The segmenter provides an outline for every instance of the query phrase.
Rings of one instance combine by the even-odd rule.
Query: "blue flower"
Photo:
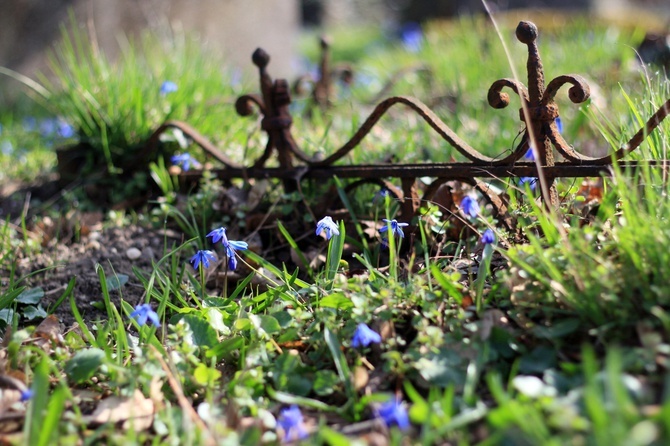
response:
[[[305,439],[309,433],[305,430],[303,416],[298,405],[293,405],[289,407],[281,410],[277,421],[284,433],[283,440],[286,442]]]
[[[379,202],[379,201],[384,202],[386,198],[390,193],[388,189],[384,188],[383,188],[375,194],[373,198],[373,204],[375,204]]]
[[[423,34],[421,26],[418,24],[413,22],[409,22],[402,26],[400,33],[400,37],[404,46],[408,51],[413,52],[417,52],[420,50],[423,43]]]
[[[404,238],[404,233],[402,227],[408,226],[408,223],[400,223],[395,220],[381,219],[387,224],[380,228],[379,232],[383,234],[388,230],[390,225],[392,235],[399,235],[402,238]]]
[[[25,402],[33,398],[34,393],[32,389],[25,389],[20,392],[20,400],[21,402]]]
[[[480,241],[484,244],[492,244],[495,242],[496,238],[494,232],[490,229],[486,229],[486,230],[481,237]]]
[[[226,230],[223,226],[219,228],[211,231],[206,237],[211,237],[212,239],[212,243],[216,243],[220,240],[222,240],[222,244],[225,246],[229,243],[226,234]]]
[[[326,216],[317,222],[317,226],[315,234],[318,236],[325,231],[327,241],[331,239],[333,235],[339,235],[340,233],[338,225],[334,222],[330,216]]]
[[[181,166],[184,171],[188,171],[193,163],[194,168],[200,167],[200,163],[196,160],[188,153],[183,154],[176,154],[171,157],[171,162],[175,165]]]
[[[1,153],[6,155],[10,155],[14,152],[14,148],[11,142],[7,140],[3,140],[1,141],[0,142],[0,151]]]
[[[529,161],[535,161],[535,157],[533,151],[533,150],[530,146],[524,156],[524,160],[525,159]]]
[[[234,271],[237,267],[236,251],[248,249],[248,244],[243,241],[229,241],[226,234],[226,230],[223,226],[219,228],[211,231],[207,236],[212,238],[212,243],[216,243],[220,241],[225,248],[228,261],[229,270]]]
[[[248,243],[241,241],[231,241],[226,245],[226,253],[228,260],[228,264],[229,270],[233,271],[237,269],[237,265],[236,250],[246,250],[248,247]]]
[[[477,217],[480,212],[480,207],[477,201],[472,197],[468,195],[463,198],[460,204],[461,210],[467,215],[473,218]]]
[[[65,138],[72,138],[75,134],[74,128],[68,123],[62,120],[58,120],[57,129],[57,133],[60,137]]]
[[[361,347],[366,347],[373,343],[381,343],[381,336],[370,328],[364,323],[360,323],[357,327],[353,335],[352,340],[352,347],[356,348]]]
[[[534,177],[521,177],[519,180],[519,186],[523,189],[527,183],[529,186],[531,191],[535,191],[538,179]]]
[[[134,311],[130,315],[129,317],[137,319],[137,323],[141,326],[145,325],[149,320],[154,326],[159,327],[161,326],[157,313],[153,310],[149,304],[141,304],[136,307]]]
[[[30,117],[25,117],[22,122],[23,129],[28,132],[30,132],[34,131],[37,125],[37,122],[36,118],[29,116]]]
[[[562,121],[560,117],[556,117],[554,121],[557,127],[557,130],[560,132],[558,133],[563,133],[563,126]]]
[[[216,257],[214,255],[212,251],[206,250],[200,250],[196,252],[196,254],[189,260],[192,264],[194,269],[198,269],[198,266],[202,263],[205,269],[209,268],[210,264],[210,261],[216,261]]]
[[[177,92],[178,88],[177,84],[173,82],[168,80],[169,81],[164,81],[161,85],[160,89],[160,93],[163,97],[164,96],[170,93]]]
[[[39,125],[39,129],[41,136],[46,138],[52,136],[56,132],[57,126],[57,120],[52,118],[48,118],[40,121]]]
[[[389,401],[381,405],[377,410],[378,415],[388,427],[395,424],[403,431],[409,428],[410,424],[407,410],[400,400],[396,398],[394,398]]]

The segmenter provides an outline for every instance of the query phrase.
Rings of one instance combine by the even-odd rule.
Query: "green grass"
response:
[[[255,444],[280,442],[285,434],[278,426],[283,408],[297,404],[308,421],[309,444],[349,444],[376,430],[393,444],[560,444],[661,445],[670,441],[670,313],[670,291],[664,272],[670,264],[668,181],[661,170],[615,171],[599,188],[603,196],[586,204],[579,181],[562,180],[558,188],[564,199],[559,213],[548,213],[530,197],[508,183],[495,183],[510,193],[522,243],[507,245],[514,237],[500,229],[487,208],[466,223],[478,233],[494,227],[498,242],[486,247],[454,217],[425,202],[412,257],[397,251],[399,238],[390,240],[390,252],[380,246],[381,217],[394,219],[399,206],[390,199],[372,202],[372,187],[347,196],[340,180],[331,185],[303,182],[302,197],[270,186],[259,209],[237,207],[222,215],[221,184],[205,176],[199,189],[184,197],[162,160],[158,158],[148,172],[164,194],[146,219],[156,226],[174,228],[184,234],[184,244],[167,246],[151,271],[137,271],[132,279],[145,289],[144,299],[156,312],[162,326],[139,325],[123,295],[126,277],[107,275],[96,266],[106,318],[83,320],[70,282],[60,300],[70,307],[80,327],[45,349],[34,344],[35,324],[24,319],[26,305],[39,305],[39,292],[14,276],[14,264],[38,246],[22,235],[22,225],[1,225],[0,264],[7,277],[0,288],[0,307],[14,309],[13,329],[4,341],[8,369],[23,372],[35,395],[27,404],[23,434],[17,439],[32,444],[75,444],[80,435],[108,444]],[[76,34],[59,47],[59,81],[49,86],[57,115],[76,125],[79,138],[110,154],[140,146],[151,130],[166,118],[186,119],[231,154],[250,144],[246,157],[261,149],[259,136],[246,137],[256,123],[232,116],[232,107],[208,104],[207,93],[237,94],[193,42],[179,40],[157,52],[154,36],[128,46],[116,65],[101,58],[89,65],[92,48]],[[448,94],[453,105],[437,109],[441,117],[474,146],[491,155],[509,151],[519,127],[516,105],[500,112],[487,107],[484,93],[493,80],[511,75],[497,36],[481,20],[465,19],[431,26],[419,54],[406,54],[399,45],[363,40],[345,47],[336,57],[355,59],[357,69],[375,79],[371,86],[359,81],[328,115],[315,114],[312,120],[295,118],[294,133],[308,150],[329,153],[350,135],[371,108],[360,103],[371,96],[391,71],[421,60],[431,65],[439,91],[407,78],[394,87],[398,94],[414,94],[426,100]],[[611,151],[627,140],[670,94],[667,78],[623,70],[631,60],[629,37],[637,34],[579,20],[539,40],[548,78],[565,73],[586,73],[610,102],[598,110],[596,100],[579,108],[560,99],[568,141],[585,146],[595,141]],[[392,153],[404,162],[427,159],[447,162],[453,153],[410,114],[399,111],[384,120],[347,162],[379,162]],[[240,254],[239,281],[205,286],[204,271],[193,271],[186,261],[198,249],[214,249],[222,260],[226,251],[210,244],[205,235],[221,224],[257,246]],[[351,222],[339,222],[340,235],[327,241],[314,235],[314,222],[305,207],[316,208],[325,196],[339,196]],[[132,411],[118,409],[119,423],[96,422],[93,410],[104,402],[128,403],[142,415],[152,416],[151,428],[121,428]],[[410,429],[386,428],[376,417],[382,403],[399,397],[409,413]],[[669,121],[640,148],[639,159],[667,157]],[[381,344],[355,348],[352,337],[361,322],[383,335]],[[5,130],[22,142],[19,114],[2,117]],[[157,90],[162,79],[180,80],[177,95],[162,97]],[[261,213],[270,215],[257,239],[246,218]],[[522,69],[523,46],[509,42]],[[593,209],[594,218],[587,220],[581,209]],[[197,69],[184,69],[193,56]],[[224,262],[207,270],[225,271]],[[119,292],[120,305],[110,297]]]

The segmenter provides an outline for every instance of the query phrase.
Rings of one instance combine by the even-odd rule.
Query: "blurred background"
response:
[[[388,30],[399,29],[406,23],[421,23],[432,19],[482,13],[484,9],[481,0],[114,0],[3,0],[3,13],[0,17],[0,65],[30,77],[47,67],[46,56],[60,36],[60,28],[72,23],[67,17],[72,12],[77,23],[88,28],[97,38],[96,44],[103,53],[112,58],[119,52],[120,36],[135,36],[143,30],[173,28],[197,34],[210,49],[219,53],[232,66],[244,70],[251,69],[249,61],[251,52],[257,47],[263,47],[273,56],[272,71],[274,75],[284,77],[295,76],[300,69],[298,50],[299,37],[304,29],[324,28],[328,29],[374,24]],[[496,12],[520,8],[549,8],[594,14],[603,17],[637,23],[652,30],[667,29],[670,16],[670,0],[490,0],[489,7]]]

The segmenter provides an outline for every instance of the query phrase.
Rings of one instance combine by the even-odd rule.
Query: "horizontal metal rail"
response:
[[[516,30],[517,39],[528,47],[527,70],[528,81],[527,86],[515,79],[498,79],[489,88],[487,99],[492,108],[502,109],[510,105],[510,91],[518,96],[520,104],[519,117],[526,126],[519,141],[512,152],[501,158],[491,158],[464,141],[424,103],[415,98],[403,96],[390,97],[378,103],[370,115],[343,146],[322,158],[316,159],[303,152],[291,133],[292,117],[289,110],[291,99],[288,83],[285,79],[273,80],[267,70],[270,56],[260,48],[253,53],[252,61],[259,69],[261,94],[244,94],[235,103],[238,114],[249,117],[256,108],[262,116],[261,127],[269,136],[263,153],[250,167],[236,163],[186,123],[170,121],[158,128],[149,140],[149,153],[154,153],[160,141],[160,134],[171,127],[177,127],[224,167],[211,172],[220,179],[244,178],[249,179],[273,178],[281,180],[287,192],[298,190],[298,183],[304,179],[357,178],[356,184],[375,183],[390,190],[401,202],[401,217],[409,221],[418,211],[421,202],[416,179],[426,177],[435,178],[424,190],[424,199],[429,199],[444,182],[457,179],[474,185],[494,206],[499,214],[506,213],[506,203],[479,178],[535,177],[540,179],[541,195],[547,205],[558,206],[559,201],[554,182],[556,178],[592,177],[611,174],[614,162],[622,169],[637,169],[643,165],[668,169],[670,160],[627,161],[622,159],[638,148],[670,113],[670,100],[666,101],[647,121],[626,144],[611,154],[600,157],[590,157],[580,153],[567,143],[559,130],[557,118],[561,115],[554,97],[563,86],[568,85],[568,96],[574,104],[584,103],[590,96],[590,89],[584,77],[572,74],[558,76],[545,84],[544,71],[537,44],[538,30],[532,22],[521,21]],[[404,105],[417,114],[447,143],[469,162],[442,163],[341,165],[337,163],[356,148],[387,111],[397,104]],[[181,173],[182,180],[190,182],[200,177],[200,172],[190,171]],[[534,163],[524,162],[526,153],[533,146]],[[401,179],[400,189],[388,182],[388,178]],[[278,168],[266,166],[274,154]],[[554,151],[565,161],[555,162]],[[322,70],[328,69],[324,61]]]

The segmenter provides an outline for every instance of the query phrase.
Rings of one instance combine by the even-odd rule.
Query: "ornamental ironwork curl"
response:
[[[266,69],[271,57],[259,47],[251,57],[259,72],[261,93],[241,95],[236,102],[236,109],[241,116],[251,116],[255,107],[262,116],[261,129],[269,135],[264,152],[249,168],[232,161],[186,123],[169,122],[160,127],[150,139],[157,144],[159,133],[171,127],[178,127],[211,156],[221,162],[226,168],[215,171],[220,178],[277,178],[283,180],[285,189],[296,190],[297,182],[305,178],[324,178],[333,177],[369,179],[400,178],[402,195],[401,215],[405,219],[410,219],[416,214],[422,199],[429,199],[445,181],[458,179],[474,185],[492,204],[504,221],[508,221],[505,203],[493,193],[490,187],[476,178],[534,177],[542,174],[549,189],[550,205],[558,206],[558,197],[553,182],[557,177],[581,177],[601,175],[614,160],[620,160],[639,147],[644,140],[670,114],[670,99],[664,103],[635,135],[617,151],[602,157],[591,157],[580,153],[567,143],[557,128],[556,120],[560,115],[555,99],[557,93],[564,86],[569,85],[568,97],[575,104],[584,103],[590,96],[590,88],[583,77],[573,74],[558,76],[545,85],[544,71],[537,44],[538,30],[532,22],[521,21],[516,30],[517,39],[528,47],[527,69],[528,85],[514,79],[498,79],[489,88],[487,98],[490,106],[497,109],[507,108],[511,102],[509,91],[517,95],[520,102],[519,116],[525,127],[518,144],[510,154],[501,158],[492,158],[475,149],[462,139],[425,104],[417,98],[402,96],[392,96],[380,102],[350,139],[331,154],[322,158],[314,158],[302,151],[291,133],[292,117],[289,110],[291,99],[288,81],[281,79],[273,80]],[[417,114],[445,141],[470,162],[409,164],[341,165],[335,164],[356,148],[389,109],[396,104],[403,104]],[[427,187],[422,198],[418,196],[416,179],[422,177],[435,177],[434,183]],[[520,162],[531,145],[535,148],[540,168],[534,163]],[[265,167],[275,151],[279,168]],[[669,160],[655,160],[646,163],[668,167]],[[566,160],[555,163],[554,150]],[[184,177],[198,176],[198,172],[183,172]],[[628,162],[634,168],[636,162]]]

